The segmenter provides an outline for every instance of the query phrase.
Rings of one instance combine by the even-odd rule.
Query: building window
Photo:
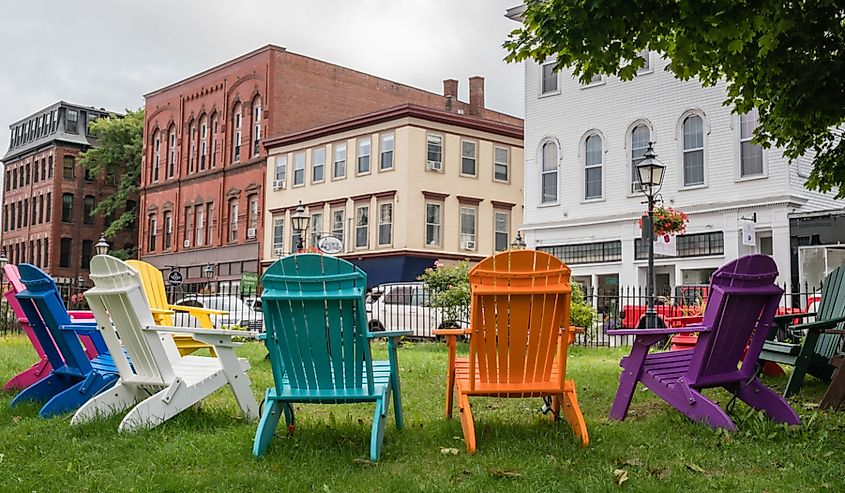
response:
[[[72,244],[72,239],[68,238],[61,238],[60,243],[60,257],[59,268],[70,268],[70,263]]]
[[[253,102],[253,131],[252,138],[253,142],[252,149],[252,155],[255,156],[259,155],[261,134],[261,127],[262,109],[260,96],[256,96]]]
[[[345,209],[335,209],[331,211],[332,216],[331,231],[331,235],[339,239],[341,243],[345,245],[344,241],[345,221]]]
[[[10,183],[11,177],[11,171],[7,169],[5,172],[5,191],[10,191],[11,181]]]
[[[311,246],[317,246],[319,241],[322,236],[323,220],[323,213],[319,212],[314,212],[311,216]]]
[[[294,153],[294,168],[293,185],[295,186],[304,185],[304,177],[306,157],[305,151]]]
[[[38,267],[45,267],[42,263],[42,240],[37,238],[36,243],[36,255],[35,262]]]
[[[46,193],[46,200],[45,209],[46,207],[45,216],[45,222],[49,223],[51,220],[51,213],[52,207],[51,192]]]
[[[66,115],[66,125],[65,125],[67,133],[78,134],[78,111],[70,109],[68,109]]]
[[[152,182],[157,182],[159,179],[160,155],[161,140],[160,136],[160,132],[157,128],[154,133],[153,139],[154,143],[153,150],[154,154],[153,159]]]
[[[442,206],[440,203],[427,202],[425,206],[426,207],[425,222],[425,237],[426,245],[431,246],[441,246]]]
[[[155,215],[151,214],[148,218],[148,252],[155,252],[157,243],[157,219]]]
[[[26,163],[25,166],[25,185],[29,185],[30,181],[30,176],[31,172],[30,163]]]
[[[253,194],[248,197],[248,225],[247,238],[251,239],[257,237],[257,228],[259,221],[259,205],[258,194]]]
[[[41,180],[42,180],[46,179],[47,175],[47,163],[46,159],[42,158],[41,161]]]
[[[369,206],[356,206],[356,224],[355,247],[358,248],[367,248],[369,244],[369,230],[368,226],[369,222]]]
[[[383,246],[392,244],[392,226],[393,204],[389,202],[379,204],[378,228],[378,245]]]
[[[207,202],[206,205],[206,232],[207,230],[206,243],[207,245],[212,246],[214,242],[214,228],[216,224],[215,215],[215,206],[213,202]]]
[[[206,166],[208,149],[208,119],[207,115],[203,114],[200,119],[200,149],[199,166],[199,170],[205,170]]]
[[[558,92],[558,74],[554,70],[555,62],[550,62],[541,65],[542,81],[541,94],[548,94]]]
[[[218,147],[218,143],[219,121],[218,115],[216,112],[212,115],[211,122],[211,145],[210,152],[211,158],[210,167],[215,168],[217,163]]]
[[[334,145],[334,155],[333,178],[335,179],[342,178],[346,176],[346,143],[339,143]]]
[[[394,165],[394,133],[384,133],[380,135],[380,170],[386,170],[393,169]]]
[[[543,251],[555,256],[569,265],[578,264],[609,262],[617,262],[622,260],[622,244],[621,240],[612,240],[614,241],[584,243],[559,246],[543,246],[537,247],[537,250]]]
[[[477,250],[476,235],[476,229],[477,209],[474,207],[460,207],[460,245],[462,250]]]
[[[703,119],[697,115],[690,115],[683,122],[683,162],[684,186],[704,185],[704,138]]]
[[[284,218],[273,218],[273,244],[274,256],[280,257],[283,252],[284,224]]]
[[[277,155],[275,161],[275,168],[274,189],[284,188],[285,184],[286,176],[287,158],[287,154]]]
[[[32,171],[33,177],[32,179],[33,183],[37,183],[39,180],[39,172],[38,159],[34,159],[33,162],[33,166]]]
[[[443,171],[443,166],[442,156],[443,154],[443,140],[442,136],[429,134],[427,137],[427,153],[426,170]]]
[[[48,178],[52,178],[53,176],[53,168],[54,170],[53,161],[53,156],[51,155],[49,156],[48,157]]]
[[[169,250],[172,245],[173,217],[172,212],[166,211],[164,214],[164,244],[163,246],[164,250]]]
[[[89,112],[87,115],[87,134],[89,135],[93,135],[94,133],[92,126],[95,121],[99,118],[99,115],[92,113]]]
[[[499,211],[494,211],[494,247],[496,252],[504,251],[509,248],[510,216],[509,212]]]
[[[676,236],[676,241],[677,257],[694,257],[718,255],[724,255],[724,235],[722,231],[693,234],[681,234]],[[636,237],[635,242],[635,259],[640,260],[644,260],[648,258],[648,243]]]
[[[82,240],[82,254],[80,266],[81,270],[90,270],[90,262],[92,254],[93,248],[93,241],[89,240]]]
[[[557,145],[553,142],[546,142],[542,148],[542,157],[541,192],[541,203],[545,204],[558,202],[558,150]]]
[[[28,224],[29,209],[28,204],[28,199],[24,198],[26,199],[23,199],[22,206],[19,206],[22,213],[23,222],[22,224],[25,228]]]
[[[50,254],[49,245],[49,241],[46,237],[44,240],[43,262],[44,267],[49,269],[50,265],[49,264],[49,252]]]
[[[233,114],[233,162],[240,162],[240,151],[242,131],[242,105],[239,101],[234,107]]]
[[[592,134],[585,140],[585,200],[601,198],[603,193],[602,186],[602,173],[603,145],[601,137],[596,134]]]
[[[315,183],[324,182],[324,176],[326,152],[325,147],[321,146],[312,150],[312,182]]]
[[[639,175],[637,169],[637,165],[644,160],[644,154],[647,150],[650,138],[650,132],[648,127],[644,125],[638,125],[632,130],[631,135],[631,193],[637,193],[641,191],[641,186],[639,180]]]
[[[168,157],[168,177],[172,178],[175,174],[176,152],[176,130],[175,125],[172,125],[169,132]]]
[[[89,168],[85,167],[83,167],[83,172],[84,180],[87,182],[94,182],[96,178],[95,177],[93,173]]]
[[[229,241],[233,242],[237,241],[238,237],[238,203],[237,199],[231,199],[229,202]]]
[[[93,212],[95,208],[95,197],[88,195],[84,197],[83,218],[83,224],[94,224],[94,217]]]
[[[38,216],[38,223],[41,224],[44,222],[44,196],[42,193],[40,196],[39,194]]]
[[[12,171],[12,180],[11,184],[12,186],[12,190],[17,189],[18,185],[18,170],[19,169],[15,168]]]
[[[66,179],[71,180],[75,178],[75,158],[72,156],[64,156],[63,161],[63,178]]]
[[[505,182],[509,181],[509,148],[501,147],[496,146],[494,149],[494,180]]]
[[[200,205],[195,207],[195,216],[194,220],[195,228],[195,236],[194,240],[195,246],[203,246],[205,238],[205,222],[206,222],[204,206]]]
[[[64,193],[62,196],[62,210],[61,221],[64,223],[72,223],[73,203],[74,195],[70,193]]]
[[[357,174],[366,174],[370,172],[370,166],[371,146],[372,138],[369,137],[358,139],[357,148]]]
[[[638,74],[650,72],[651,70],[650,58],[650,54],[649,50],[643,50],[638,53],[638,57],[644,60],[644,65],[638,69]]]
[[[196,123],[193,119],[189,125],[189,168],[188,172],[192,173],[196,170],[195,165],[197,142],[197,127]]]
[[[461,149],[462,153],[461,158],[461,169],[460,174],[468,176],[476,176],[477,145],[474,141],[461,141]]]
[[[740,177],[760,176],[764,174],[763,157],[763,150],[761,146],[752,142],[754,131],[758,125],[759,115],[756,108],[749,112],[739,116],[740,128]]]

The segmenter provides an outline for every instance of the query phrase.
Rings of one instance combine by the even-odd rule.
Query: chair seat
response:
[[[792,356],[796,356],[799,354],[801,347],[800,343],[796,344],[776,341],[765,341],[763,348],[763,352],[772,352]]]
[[[173,371],[175,375],[183,380],[187,385],[193,385],[202,381],[212,376],[217,372],[222,370],[222,365],[219,359],[214,357],[192,356],[184,356],[176,362],[172,364]],[[239,358],[239,362],[242,370],[247,372],[250,368],[250,364],[245,358]]]
[[[648,354],[645,359],[642,366],[643,372],[648,373],[657,380],[664,384],[674,383],[680,377],[686,374],[689,368],[694,353],[694,349],[687,349]]]
[[[469,357],[455,358],[456,383],[461,393],[469,395],[478,395],[498,397],[531,397],[559,393],[572,384],[566,383],[563,390],[559,382],[559,371],[556,358],[553,364],[549,379],[541,381],[527,382],[522,377],[519,382],[482,382],[480,375],[476,370],[474,387],[470,390],[469,363]]]
[[[383,395],[384,391],[390,380],[390,366],[388,361],[373,361],[374,390],[371,394],[367,388],[367,375],[364,371],[362,385],[358,387],[344,388],[341,382],[338,388],[291,388],[287,374],[283,377],[281,395],[276,387],[269,387],[267,398],[275,400],[294,402],[321,403],[340,403],[369,402],[377,400]]]

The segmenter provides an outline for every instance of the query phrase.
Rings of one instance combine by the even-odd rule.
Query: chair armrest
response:
[[[183,311],[193,315],[195,313],[201,314],[216,315],[227,315],[230,313],[226,311],[204,308],[179,305],[167,305],[171,310],[178,311]]]
[[[565,333],[569,332],[575,334],[581,334],[585,333],[585,329],[581,327],[573,326],[571,326],[567,328],[561,327],[560,329],[561,333]]]
[[[667,335],[700,332],[705,332],[710,330],[710,328],[702,325],[691,325],[684,327],[657,329],[630,329],[608,330],[607,335],[641,335],[645,336],[652,335]]]
[[[92,311],[88,310],[68,310],[68,314],[72,320],[94,320],[94,316]]]
[[[394,337],[409,336],[413,334],[413,330],[394,330],[392,331],[368,332],[367,337],[368,339],[381,338],[381,337],[388,338]]]
[[[829,330],[832,329],[837,325],[845,320],[845,316],[839,316],[841,317],[836,317],[826,320],[807,323],[791,326],[797,330],[802,330],[806,329],[810,331],[815,331],[819,332],[828,331],[828,333],[836,333]]]
[[[165,309],[154,308],[150,308],[152,314],[173,315],[175,312],[173,310]]]
[[[198,328],[190,327],[176,327],[151,325],[144,328],[144,330],[159,332],[180,333],[194,335],[223,336],[234,337],[243,337],[254,338],[258,336],[258,333],[253,331],[244,331],[217,329]]]
[[[79,333],[84,334],[88,334],[98,332],[97,324],[95,320],[86,320],[84,321],[77,321],[70,324],[60,326],[61,330]]]
[[[797,318],[804,318],[817,315],[815,312],[796,312],[798,313],[776,315],[774,318],[774,323],[780,325],[787,325],[793,320]]]
[[[435,335],[450,336],[458,336],[468,334],[470,333],[470,329],[461,329],[435,329],[431,332]]]
[[[257,335],[256,339],[260,341],[265,341],[267,338],[267,334],[265,333],[261,333]]]

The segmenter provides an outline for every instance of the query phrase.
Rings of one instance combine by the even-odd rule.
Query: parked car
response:
[[[249,303],[234,295],[188,295],[178,300],[176,304],[181,305],[212,309],[229,312],[225,315],[212,315],[211,318],[215,328],[226,328],[234,326],[238,326],[255,331],[263,331],[263,313],[261,309],[259,300],[257,310],[255,300]],[[190,326],[196,326],[196,320],[188,314],[183,312],[176,312],[174,319],[175,325]]]
[[[414,337],[434,337],[433,329],[456,327],[464,328],[468,326],[466,310],[462,310],[456,315],[443,308],[431,306],[431,298],[429,289],[425,283],[420,282],[382,284],[373,288],[368,297],[368,318],[369,328],[372,332],[387,330],[411,330]]]

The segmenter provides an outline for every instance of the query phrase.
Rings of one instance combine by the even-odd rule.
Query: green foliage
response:
[[[806,154],[813,157],[813,169],[806,184],[810,188],[828,192],[838,186],[838,198],[845,198],[845,139],[840,139],[842,125],[845,121],[845,85],[842,81],[845,65],[845,17],[841,0],[794,2],[782,0],[713,0],[705,2],[666,0],[528,0],[522,28],[514,30],[504,44],[508,61],[557,59],[556,69],[571,68],[582,82],[587,82],[596,74],[616,75],[623,80],[631,80],[645,61],[636,55],[644,48],[664,54],[672,61],[667,68],[682,80],[695,78],[707,87],[727,81],[727,105],[732,105],[739,114],[756,107],[760,112],[760,124],[755,133],[755,140],[766,147],[772,144],[784,148],[784,155],[792,160]]]
[[[586,300],[581,286],[577,283],[572,282],[571,287],[572,291],[571,295],[570,314],[570,325],[583,328],[586,330],[589,335],[593,335],[593,323],[597,315],[595,308]]]
[[[115,176],[118,180],[117,189],[115,193],[101,200],[94,210],[93,214],[104,215],[115,214],[139,191],[144,119],[144,109],[133,111],[128,110],[124,116],[112,116],[97,120],[90,126],[98,144],[80,155],[80,163],[95,176]],[[105,232],[106,238],[111,238],[123,231],[135,229],[137,222],[137,210],[125,211],[112,222]],[[109,253],[131,258],[136,252],[124,250]]]
[[[433,268],[428,268],[417,278],[428,285],[431,295],[431,305],[445,310],[446,319],[456,320],[465,318],[469,307],[471,298],[469,281],[468,277],[469,263],[464,260],[452,266],[446,266],[437,261]]]

